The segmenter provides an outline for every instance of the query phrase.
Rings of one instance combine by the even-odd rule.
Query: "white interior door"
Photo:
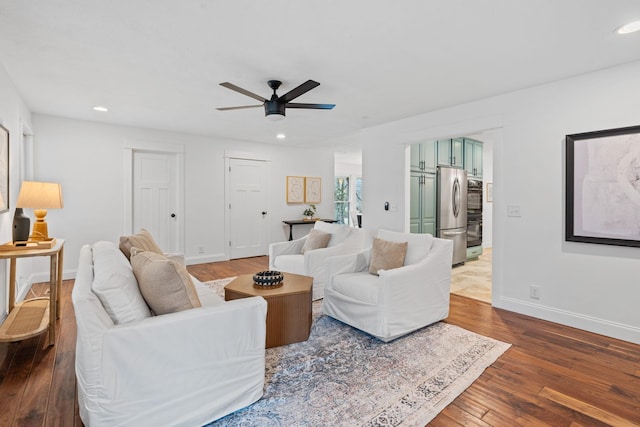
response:
[[[267,255],[267,233],[268,215],[267,208],[268,204],[267,191],[267,163],[263,161],[239,159],[231,158],[229,162],[228,178],[229,186],[229,204],[228,209],[230,245],[230,259]]]
[[[133,231],[137,232],[142,228],[147,229],[153,236],[160,248],[166,252],[175,252],[179,251],[177,239],[177,202],[176,155],[172,153],[166,153],[134,151],[133,156]]]

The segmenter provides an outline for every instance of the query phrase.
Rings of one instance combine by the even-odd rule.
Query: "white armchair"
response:
[[[359,252],[370,246],[372,239],[372,232],[366,229],[356,229],[344,225],[332,224],[317,220],[313,229],[332,234],[327,247],[305,251],[303,255],[302,250],[309,235],[290,241],[274,243],[269,246],[269,269],[313,277],[313,292],[312,299],[317,300],[323,298],[325,284],[327,280],[327,261],[330,257]]]
[[[329,262],[328,273],[329,278],[324,291],[323,313],[387,342],[448,317],[449,310],[452,251],[452,241],[436,238],[428,234],[412,234],[398,233],[380,230],[377,237],[387,241],[408,242],[408,247],[404,265],[398,268],[378,271],[378,275],[369,273],[371,249],[355,254],[332,258]]]

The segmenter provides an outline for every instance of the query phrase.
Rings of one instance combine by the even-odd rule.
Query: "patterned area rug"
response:
[[[386,344],[362,332],[322,314],[322,300],[313,302],[313,324],[309,340],[266,350],[266,375],[264,396],[256,403],[207,425],[210,426],[410,426],[424,426],[478,378],[482,372],[511,346],[505,343],[473,333],[453,325],[440,322]],[[223,287],[233,278],[206,283],[223,296]]]

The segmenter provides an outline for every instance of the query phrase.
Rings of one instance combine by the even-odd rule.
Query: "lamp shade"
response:
[[[61,185],[57,183],[27,181],[23,181],[16,204],[16,207],[22,208],[45,209],[54,209],[63,207],[63,202],[61,189]]]

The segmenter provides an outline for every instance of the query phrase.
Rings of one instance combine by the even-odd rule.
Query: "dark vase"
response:
[[[16,208],[13,221],[13,242],[23,242],[27,241],[29,237],[30,225],[30,221],[29,217],[25,216],[23,212],[22,208]]]

